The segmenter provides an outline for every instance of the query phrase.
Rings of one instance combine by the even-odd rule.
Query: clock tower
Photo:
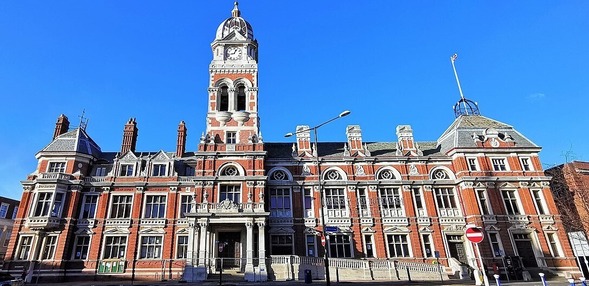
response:
[[[213,56],[210,66],[210,79],[208,91],[208,107],[206,132],[200,142],[209,145],[214,144],[217,151],[223,149],[218,147],[225,146],[226,151],[234,151],[236,145],[261,143],[259,131],[258,102],[258,44],[254,37],[253,30],[250,24],[241,17],[237,2],[235,2],[231,17],[223,21],[218,27],[215,38],[211,45]],[[210,150],[210,147],[202,146],[198,148]]]

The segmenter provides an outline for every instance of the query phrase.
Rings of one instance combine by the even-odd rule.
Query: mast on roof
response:
[[[456,53],[450,57],[454,73],[458,87],[461,99],[455,104],[453,108],[455,113],[455,117],[457,118],[463,115],[480,115],[480,112],[478,108],[478,104],[475,102],[465,98],[463,93],[457,72],[455,65],[455,62],[458,57]]]

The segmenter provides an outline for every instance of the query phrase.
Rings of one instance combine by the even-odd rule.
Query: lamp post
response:
[[[323,245],[324,251],[323,255],[325,270],[325,274],[326,286],[330,286],[329,260],[328,256],[327,245],[327,237],[325,231],[326,224],[324,210],[324,195],[322,185],[322,171],[320,166],[320,162],[318,148],[318,141],[317,130],[321,127],[342,117],[348,116],[351,112],[346,110],[342,112],[337,116],[333,118],[313,127],[297,131],[293,133],[289,133],[285,134],[285,137],[290,137],[294,135],[312,130],[314,134],[314,138],[315,150],[316,156],[315,156],[317,168],[318,182],[320,198],[320,215],[323,238],[325,240],[325,244]]]

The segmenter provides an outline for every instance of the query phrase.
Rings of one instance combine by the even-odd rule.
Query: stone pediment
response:
[[[124,154],[124,155],[119,158],[120,161],[134,161],[138,160],[138,158],[132,151],[128,151],[128,152]]]
[[[410,231],[408,228],[400,226],[391,226],[393,227],[389,227],[385,228],[383,232],[386,233],[409,233]]]
[[[363,228],[362,228],[361,232],[364,233],[374,233],[377,232],[373,229],[371,228],[373,227],[365,227]]]
[[[139,231],[140,234],[163,234],[166,232],[161,228],[153,228],[149,227],[151,228],[145,228]]]
[[[311,227],[306,227],[304,231],[302,231],[306,234],[317,235],[320,233],[317,230]]]
[[[125,235],[130,233],[128,229],[124,228],[114,227],[116,228],[111,228],[104,231],[104,234],[125,234]]]
[[[160,151],[152,156],[152,160],[155,161],[168,161],[172,159],[164,152],[160,150]]]
[[[433,229],[430,228],[430,226],[426,226],[419,228],[419,232],[422,233],[433,233]]]
[[[188,228],[181,228],[177,230],[176,233],[177,234],[189,234],[189,232]]]

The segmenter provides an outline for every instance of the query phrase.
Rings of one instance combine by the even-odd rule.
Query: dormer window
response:
[[[48,168],[48,172],[51,173],[64,173],[65,171],[66,162],[50,162]]]
[[[165,176],[166,174],[166,164],[155,164],[153,165],[152,176]]]
[[[107,172],[107,171],[106,167],[96,167],[95,172],[95,176],[106,176]]]
[[[530,158],[526,157],[522,157],[521,159],[520,157],[520,161],[522,168],[523,171],[532,171],[532,167],[530,162]]]
[[[491,161],[493,168],[494,171],[507,171],[506,160],[505,158],[492,158]]]
[[[35,217],[42,217],[47,216],[56,217],[60,217],[63,204],[63,193],[39,192],[37,198],[35,208],[33,213]]]
[[[130,164],[121,164],[120,168],[120,172],[119,175],[122,176],[133,176],[134,165]]]

